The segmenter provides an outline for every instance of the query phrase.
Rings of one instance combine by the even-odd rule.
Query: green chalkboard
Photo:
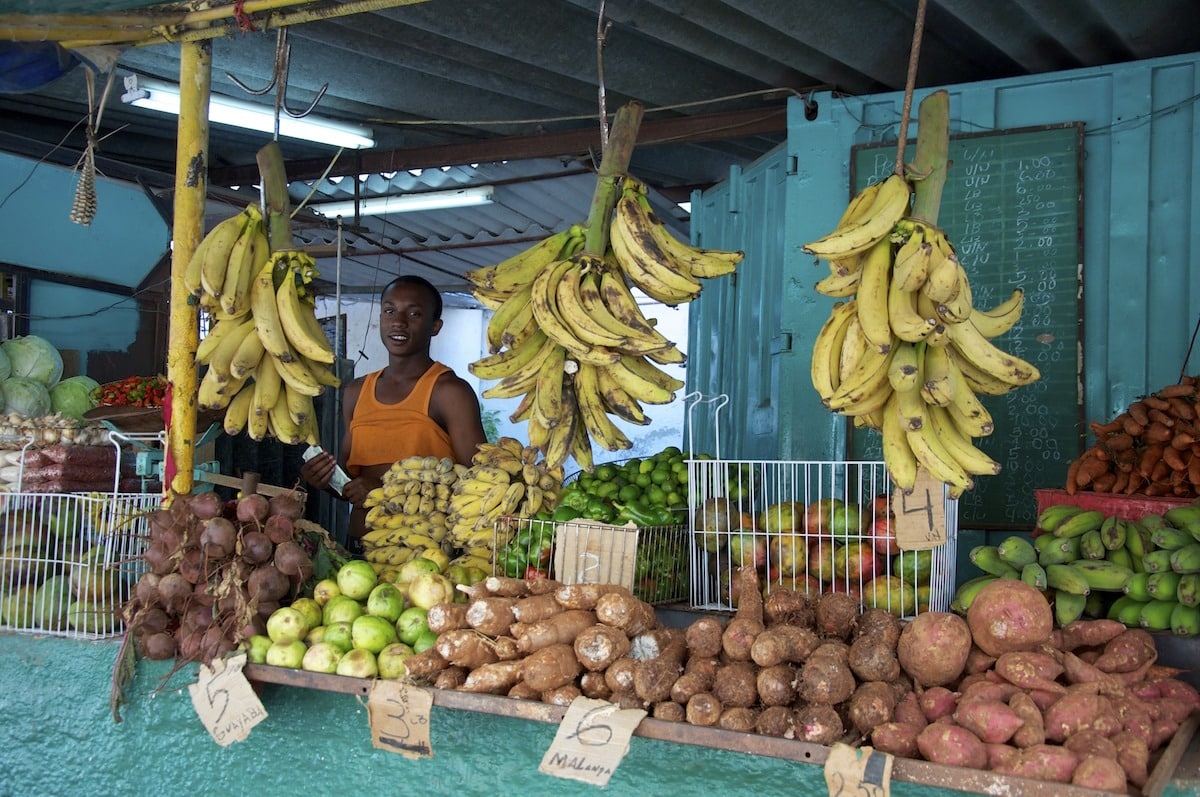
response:
[[[950,165],[938,221],[952,241],[969,276],[976,306],[993,307],[1021,286],[1026,296],[1019,325],[995,341],[1000,347],[1037,365],[1043,377],[1037,382],[999,397],[982,397],[995,421],[994,433],[975,442],[1004,467],[1000,475],[976,478],[976,486],[959,500],[959,527],[981,529],[1029,528],[1035,517],[1034,489],[1063,486],[1068,464],[1081,453],[1084,440],[1081,330],[1082,124],[1016,129],[951,137],[949,148]],[[889,175],[895,164],[895,143],[853,147],[851,182],[854,192]],[[878,435],[871,430],[852,432],[850,446],[854,458],[882,458]]]

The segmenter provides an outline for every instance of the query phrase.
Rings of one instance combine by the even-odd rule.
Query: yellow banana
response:
[[[574,261],[575,265],[558,280],[555,286],[555,305],[559,318],[576,339],[590,346],[608,347],[624,350],[629,343],[626,337],[611,332],[589,314],[583,303],[581,292],[581,281],[587,277],[583,266],[590,258],[581,257]]]
[[[946,408],[959,428],[970,437],[986,437],[994,431],[994,423],[991,415],[958,367],[958,363],[951,352],[951,378],[954,384],[951,394],[951,402]]]
[[[919,289],[927,277],[933,246],[925,240],[925,226],[917,223],[912,232],[895,253],[892,281],[899,285],[899,290],[911,292]]]
[[[856,303],[852,300],[835,304],[829,316],[819,331],[814,342],[810,370],[812,384],[822,400],[829,400],[840,383],[838,363],[849,324],[856,316],[857,310]]]
[[[1008,299],[990,310],[982,310],[976,307],[970,315],[970,319],[984,336],[989,339],[997,337],[1009,331],[1020,319],[1023,307],[1023,289],[1017,288],[1012,293]]]
[[[845,336],[841,343],[841,351],[836,353],[837,361],[831,365],[837,370],[837,376],[834,381],[838,388],[843,382],[849,378],[868,349],[869,345],[863,334],[859,318],[855,315],[849,322],[846,329]]]
[[[247,219],[239,236],[230,251],[219,294],[219,302],[225,315],[237,315],[246,312],[249,308],[249,290],[238,292],[244,282],[247,290],[251,281],[245,276],[248,272],[252,273],[255,252],[254,241],[255,235],[261,232],[261,224]]]
[[[246,426],[251,401],[255,387],[251,384],[245,384],[233,397],[226,409],[222,422],[225,433],[233,436],[239,434]]]
[[[539,374],[547,359],[553,356],[562,356],[565,360],[565,350],[553,340],[546,338],[534,356],[511,374],[501,379],[497,384],[485,389],[482,393],[483,398],[512,398],[529,392],[534,388]]]
[[[515,373],[532,360],[541,351],[547,340],[547,336],[538,329],[530,337],[512,347],[489,355],[469,364],[468,368],[473,375],[482,379],[502,379]]]
[[[306,358],[315,362],[330,364],[334,362],[334,353],[326,335],[315,316],[314,305],[301,300],[296,284],[297,274],[295,268],[289,267],[285,272],[276,293],[276,305],[280,325],[287,340],[296,352]]]
[[[957,324],[966,321],[971,315],[973,308],[973,299],[968,277],[960,262],[958,262],[956,270],[959,286],[951,298],[937,305],[938,317],[949,324]]]
[[[247,378],[253,374],[264,354],[264,348],[260,338],[256,333],[244,334],[241,341],[229,362],[228,367],[229,374],[236,378]]]
[[[1040,373],[1036,367],[1022,359],[1002,351],[981,334],[972,322],[968,321],[949,327],[950,345],[967,361],[983,372],[1001,381],[1017,386],[1029,384],[1040,379]]]
[[[960,286],[958,271],[958,260],[947,238],[939,230],[934,234],[933,249],[926,279],[920,289],[936,303],[942,303],[953,298]]]
[[[564,323],[557,305],[557,284],[577,268],[574,260],[566,259],[557,262],[548,267],[535,279],[531,289],[530,303],[533,315],[538,325],[546,335],[573,354],[582,356],[592,348],[592,344],[580,340]]]
[[[605,267],[601,259],[588,259],[596,266],[581,276],[579,287],[579,298],[584,312],[596,323],[621,340],[621,350],[627,353],[646,354],[673,346],[673,344],[655,329],[630,325],[616,316],[605,302],[601,291],[599,270]]]
[[[814,290],[823,295],[838,298],[852,297],[859,289],[862,273],[862,268],[852,270],[846,270],[843,274],[835,270],[828,276],[815,283]]]
[[[310,396],[317,396],[321,394],[323,388],[311,371],[299,358],[295,351],[288,346],[285,357],[275,357],[274,365],[283,381],[297,391]]]
[[[633,185],[627,184],[622,196],[631,195],[636,202],[640,211],[645,217],[645,223],[639,226],[649,233],[662,251],[668,254],[689,273],[695,278],[714,278],[733,273],[744,257],[744,252],[709,249],[693,246],[675,237],[660,220],[650,206],[644,185],[639,184]]]
[[[572,242],[581,243],[587,230],[580,225],[573,225],[543,239],[529,248],[493,266],[468,271],[465,275],[473,284],[501,295],[511,295],[530,283],[547,266],[570,255],[573,251],[565,251]]]
[[[895,485],[907,493],[912,491],[917,476],[918,464],[910,446],[904,429],[902,429],[897,394],[893,393],[886,404],[882,414],[881,431],[882,451],[885,464]]]
[[[504,348],[512,348],[527,339],[536,326],[533,319],[530,298],[533,280],[514,291],[493,313],[487,324],[486,335],[489,347],[489,352],[494,353]]]
[[[627,394],[641,404],[667,404],[674,400],[674,392],[629,367],[631,358],[621,358],[616,362],[606,367],[610,377]]]
[[[312,396],[297,391],[286,385],[282,389],[285,399],[284,404],[287,412],[292,421],[298,428],[303,426],[307,419],[316,413]]]
[[[953,401],[953,395],[958,383],[953,372],[957,370],[949,355],[946,347],[938,347],[926,346],[923,359],[923,376],[919,387],[923,401],[931,405],[946,407]]]
[[[873,200],[860,219],[840,225],[827,235],[802,247],[804,252],[829,259],[845,257],[868,249],[890,234],[892,230],[908,209],[911,189],[907,180],[902,175],[892,174],[882,184],[876,192]]]
[[[282,380],[273,357],[264,356],[260,361],[254,372],[254,389],[258,395],[256,401],[251,407],[251,412],[264,413],[277,402],[279,395],[282,390]]]
[[[889,367],[888,377],[893,389],[898,392],[919,387],[918,383],[920,360],[923,354],[920,346],[903,340],[897,346]]]
[[[940,440],[934,431],[932,424],[926,424],[921,429],[905,433],[910,447],[919,463],[936,479],[959,491],[969,489],[973,484],[970,477]]]
[[[266,351],[278,359],[291,361],[294,357],[280,321],[273,276],[276,262],[280,259],[282,253],[275,253],[255,276],[251,288],[251,308],[258,334],[262,339]]]
[[[534,413],[545,428],[550,430],[564,421],[564,412],[561,398],[565,381],[566,351],[560,347],[555,347],[539,369],[535,389]]]
[[[574,390],[581,417],[591,440],[608,451],[627,450],[632,448],[632,441],[609,419],[600,391],[595,369],[590,367],[583,367],[574,375]]]
[[[856,295],[858,315],[865,337],[870,344],[885,353],[891,344],[892,338],[888,306],[888,297],[892,259],[890,238],[884,236],[866,252],[858,290]]]
[[[611,413],[631,424],[646,425],[650,423],[650,419],[646,416],[638,400],[629,395],[622,387],[618,385],[607,368],[594,366],[589,364],[580,364],[580,372],[587,370],[594,372],[597,385],[605,405]]]
[[[233,398],[242,388],[246,380],[223,378],[210,366],[206,371],[200,383],[197,393],[197,407],[204,409],[225,409]]]
[[[199,279],[201,291],[215,298],[219,298],[224,284],[224,279],[232,249],[237,242],[248,219],[249,205],[247,210],[224,220],[216,225],[206,237],[212,239],[204,248],[204,255],[200,266]]]
[[[920,291],[906,291],[901,289],[899,282],[892,280],[887,286],[887,306],[886,310],[890,329],[900,340],[915,343],[925,340],[938,323],[936,310],[925,316],[920,310],[922,303],[919,299]]]
[[[300,358],[303,365],[307,368],[319,385],[337,388],[341,386],[341,381],[336,375],[330,366],[324,363],[320,363],[307,359],[302,354]]]
[[[208,362],[209,370],[215,372],[216,376],[223,381],[236,377],[231,373],[231,363],[243,340],[248,335],[254,335],[254,318],[247,318],[238,323],[234,330],[223,338],[213,351],[211,357]]]
[[[623,197],[617,201],[615,217],[610,229],[610,241],[617,263],[632,282],[646,294],[659,301],[672,306],[689,302],[698,296],[702,285],[689,274],[683,273],[669,253],[663,251],[647,229],[643,215],[638,212],[639,204],[635,199]]]
[[[855,365],[852,371],[843,378],[834,394],[827,403],[830,409],[838,411],[844,406],[860,402],[867,394],[872,393],[879,387],[879,382],[887,382],[887,373],[891,358],[891,349],[887,353],[881,352],[876,348],[868,346]]]
[[[917,361],[918,375],[913,386],[903,391],[896,391],[896,409],[900,416],[900,425],[905,432],[919,429],[926,423],[926,405],[922,398],[920,387],[924,380],[924,356]]]
[[[268,409],[269,426],[271,433],[281,442],[287,444],[298,444],[302,438],[298,424],[289,416],[286,398],[288,392],[285,388],[277,399],[276,403]]]
[[[1001,465],[976,446],[956,424],[945,408],[935,406],[930,408],[929,418],[933,426],[933,432],[944,445],[947,451],[968,475],[996,475],[1001,471]]]
[[[211,326],[207,334],[198,343],[196,357],[197,362],[204,364],[210,362],[213,353],[224,339],[235,334],[246,317],[233,318],[218,321]]]

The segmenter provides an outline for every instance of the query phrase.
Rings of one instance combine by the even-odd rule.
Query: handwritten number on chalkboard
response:
[[[611,726],[598,721],[611,712],[611,706],[605,706],[595,707],[583,715],[573,731],[566,738],[577,740],[581,745],[602,746],[607,744],[612,740],[613,730]]]

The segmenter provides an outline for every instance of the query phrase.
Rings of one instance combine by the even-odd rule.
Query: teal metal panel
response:
[[[1137,397],[1175,381],[1182,370],[1200,372],[1197,354],[1183,364],[1200,310],[1200,279],[1194,276],[1200,251],[1200,111],[1197,107],[1200,53],[1022,78],[949,87],[952,134],[1076,122],[1085,123],[1083,203],[1084,369],[1080,376],[1087,419],[1110,419]],[[757,293],[770,310],[756,316],[740,305],[748,296],[707,290],[693,324],[692,376],[705,378],[688,384],[750,397],[750,388],[732,383],[757,379],[745,365],[724,374],[708,359],[726,351],[749,352],[765,340],[789,332],[791,347],[774,355],[776,394],[771,408],[779,426],[775,454],[782,459],[842,458],[845,422],[821,408],[808,381],[809,353],[815,335],[833,302],[810,289],[820,273],[798,247],[828,230],[845,206],[849,193],[849,159],[852,145],[895,140],[903,101],[901,92],[857,98],[818,93],[818,118],[805,120],[800,99],[791,101],[786,151],[772,153],[694,199],[693,236],[711,243],[714,230],[723,246],[746,249],[746,274],[769,278],[757,265],[772,251],[763,246],[781,229],[784,238],[775,287]],[[708,210],[743,200],[745,176],[784,160],[783,202],[753,206],[757,215],[745,214],[738,229]],[[722,429],[722,436],[748,442],[752,426]],[[744,321],[715,333],[707,325],[711,319]],[[914,109],[933,88],[915,93]],[[757,439],[756,455],[767,455],[762,439]]]

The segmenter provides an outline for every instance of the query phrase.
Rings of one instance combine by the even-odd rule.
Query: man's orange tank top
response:
[[[347,468],[351,476],[357,476],[363,466],[390,464],[413,455],[454,458],[453,446],[447,433],[429,415],[428,411],[431,394],[438,377],[452,369],[435,361],[418,381],[408,396],[396,404],[384,404],[377,401],[375,389],[381,370],[366,375],[350,422],[351,446],[347,462]]]

